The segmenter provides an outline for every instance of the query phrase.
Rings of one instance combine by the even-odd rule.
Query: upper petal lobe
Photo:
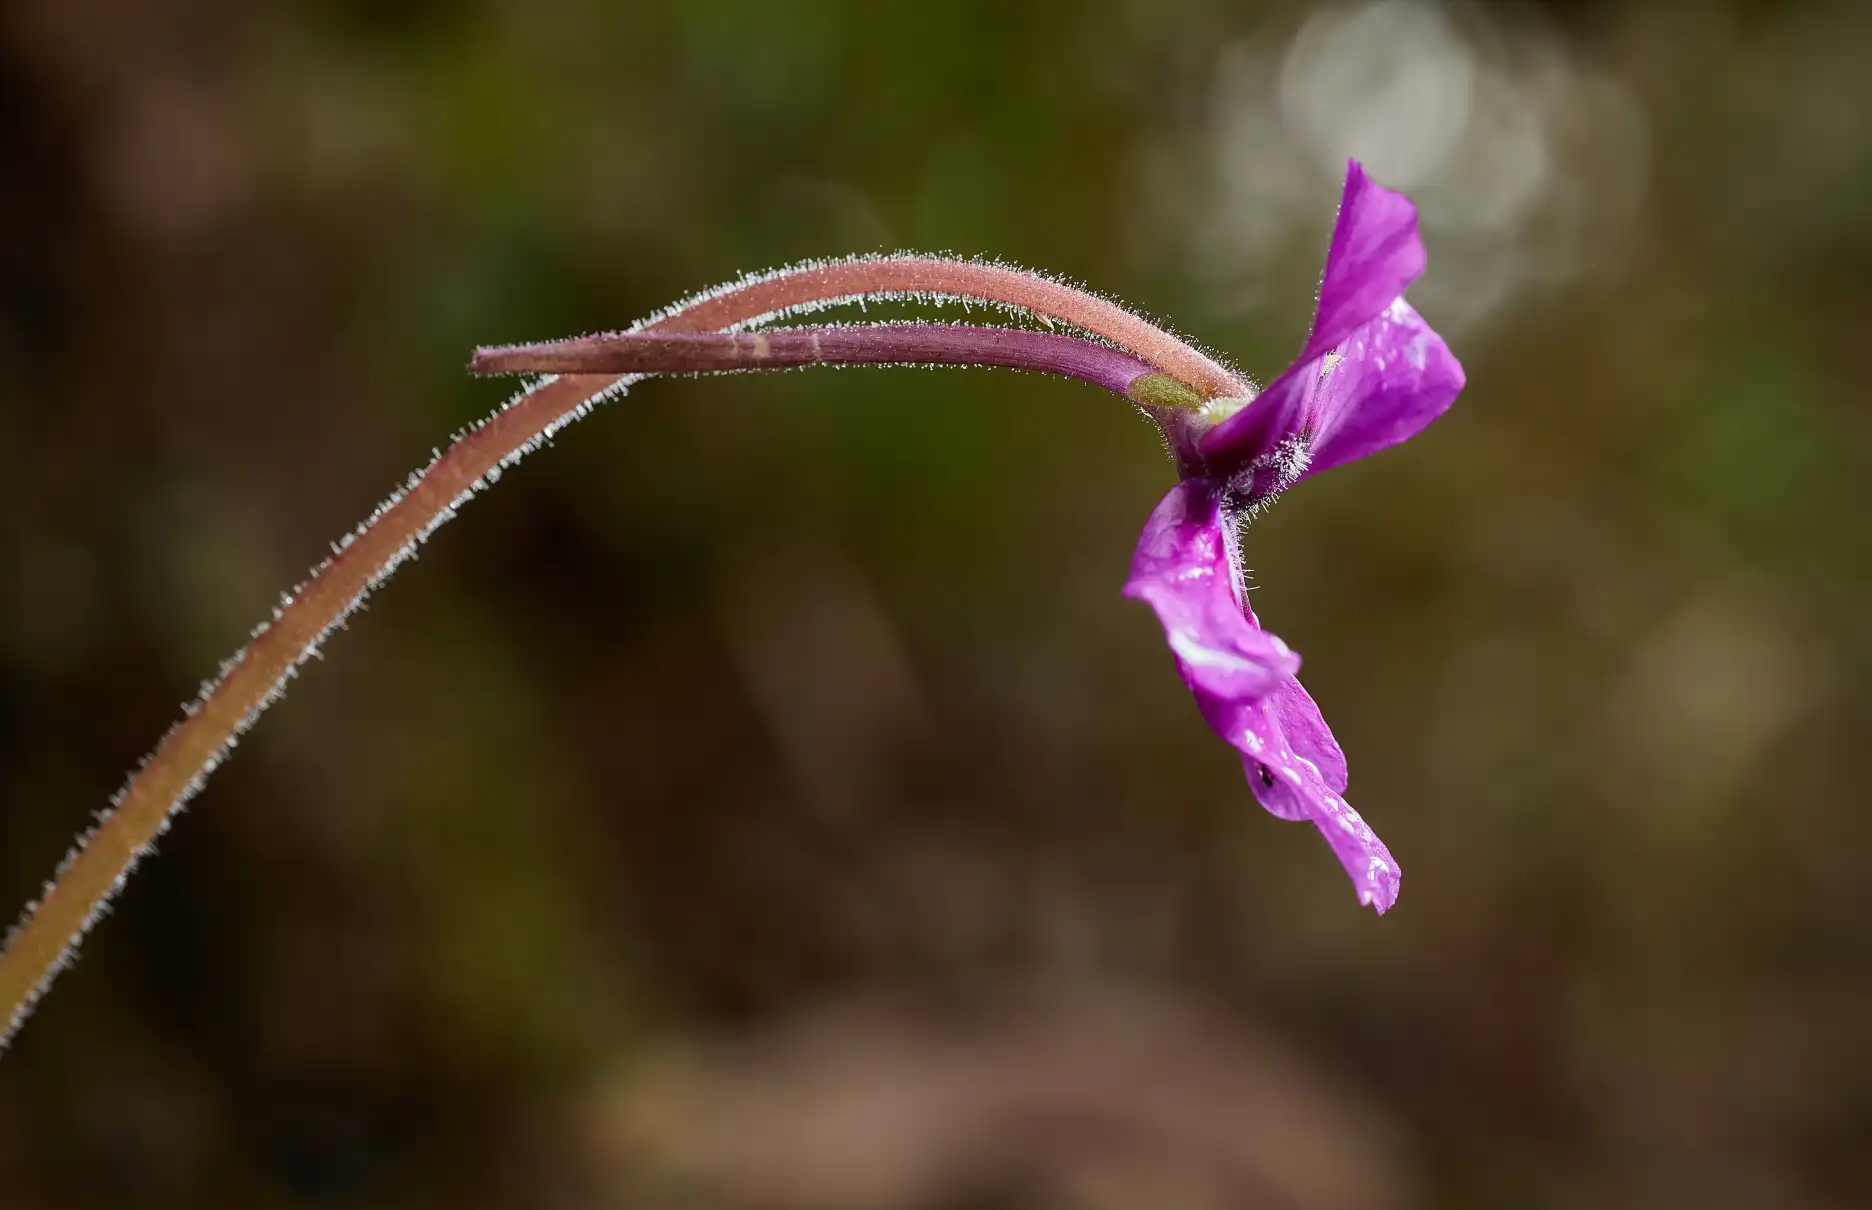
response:
[[[1295,438],[1306,444],[1310,474],[1361,457],[1414,435],[1446,410],[1465,384],[1463,370],[1444,342],[1401,296],[1425,266],[1414,206],[1402,196],[1377,185],[1353,162],[1326,266],[1313,331],[1300,359],[1245,408],[1206,435],[1201,446],[1204,456],[1218,463],[1248,464]]]
[[[1342,200],[1326,262],[1311,336],[1299,360],[1309,361],[1342,342],[1351,332],[1382,313],[1425,270],[1426,254],[1418,233],[1417,210],[1408,197],[1375,184],[1355,160],[1349,163]]]

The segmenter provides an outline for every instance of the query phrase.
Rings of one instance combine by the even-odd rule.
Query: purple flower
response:
[[[1464,385],[1463,371],[1442,340],[1401,297],[1406,286],[1422,272],[1425,260],[1413,205],[1404,197],[1374,184],[1356,162],[1350,164],[1310,337],[1297,361],[1254,399],[1211,402],[1193,422],[1172,435],[1183,480],[1154,510],[1138,543],[1125,593],[1151,605],[1206,722],[1242,754],[1249,783],[1264,808],[1282,819],[1313,821],[1351,877],[1361,900],[1384,913],[1396,900],[1401,873],[1389,850],[1343,797],[1348,780],[1345,758],[1314,702],[1295,676],[1301,660],[1279,638],[1262,630],[1245,597],[1238,523],[1299,479],[1406,440],[1444,412]]]
[[[1210,726],[1242,752],[1251,786],[1266,809],[1283,818],[1314,821],[1349,872],[1363,901],[1384,912],[1395,901],[1400,873],[1391,854],[1344,800],[1347,762],[1312,699],[1296,678],[1300,657],[1260,626],[1244,595],[1238,525],[1301,478],[1409,438],[1446,409],[1464,385],[1461,366],[1401,295],[1426,262],[1410,201],[1376,185],[1352,162],[1328,256],[1312,332],[1297,362],[1260,393],[1205,355],[1116,305],[1059,282],[999,265],[908,256],[811,263],[699,296],[649,324],[623,332],[476,352],[476,371],[619,375],[772,369],[812,364],[993,364],[1067,375],[1108,388],[1144,408],[1166,431],[1183,481],[1155,509],[1141,537],[1125,592],[1155,608],[1180,668]],[[1097,337],[952,324],[898,324],[781,328],[760,325],[836,301],[899,298],[981,298],[1067,323]]]

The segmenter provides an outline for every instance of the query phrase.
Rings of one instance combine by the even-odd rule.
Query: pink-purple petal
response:
[[[1343,342],[1351,333],[1385,311],[1423,271],[1427,257],[1418,232],[1416,207],[1408,198],[1374,183],[1357,161],[1350,161],[1332,241],[1329,247],[1312,333],[1298,361],[1311,361]]]
[[[1281,819],[1313,822],[1353,882],[1361,902],[1384,914],[1395,903],[1401,878],[1400,868],[1383,842],[1343,797],[1348,778],[1343,753],[1310,696],[1297,680],[1290,680],[1260,702],[1238,704],[1229,719],[1231,727],[1217,732],[1242,752],[1245,776],[1264,808]]]
[[[1344,794],[1348,784],[1348,769],[1344,754],[1310,694],[1296,678],[1284,684],[1270,697],[1269,706],[1287,741],[1297,755],[1309,762],[1319,771],[1325,785],[1335,793]]]
[[[1281,731],[1271,706],[1264,705],[1248,732],[1258,743],[1258,751],[1249,751],[1247,745],[1236,743],[1244,752],[1244,772],[1263,807],[1280,818],[1313,822],[1352,880],[1361,903],[1371,905],[1382,915],[1395,904],[1401,880],[1401,870],[1383,842],[1342,796],[1326,783],[1322,770],[1311,761],[1298,755]]]
[[[1304,442],[1310,456],[1309,475],[1408,439],[1446,411],[1464,385],[1464,372],[1444,342],[1402,297],[1403,290],[1423,270],[1424,256],[1413,205],[1404,197],[1374,184],[1355,162],[1349,166],[1345,194],[1328,257],[1313,332],[1299,360],[1241,411],[1204,436],[1202,455],[1216,463],[1248,464],[1294,438]]]
[[[1298,671],[1299,659],[1282,641],[1252,624],[1244,613],[1232,549],[1233,533],[1225,524],[1215,483],[1199,480],[1180,483],[1154,509],[1140,538],[1124,594],[1146,602],[1155,610],[1187,683],[1207,712],[1208,704],[1262,697]]]
[[[1334,354],[1329,354],[1309,424],[1310,476],[1409,439],[1447,411],[1466,383],[1464,371],[1445,343],[1401,297],[1382,314],[1353,333]]]
[[[1153,511],[1140,539],[1125,594],[1151,604],[1206,723],[1242,753],[1249,782],[1262,806],[1280,818],[1314,822],[1352,879],[1361,901],[1385,912],[1395,901],[1400,874],[1388,850],[1343,798],[1347,770],[1343,755],[1310,696],[1294,677],[1300,660],[1281,640],[1263,631],[1243,598],[1232,521],[1222,508],[1220,483],[1194,479],[1177,485]]]

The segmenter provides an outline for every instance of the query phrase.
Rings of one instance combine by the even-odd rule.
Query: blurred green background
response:
[[[1150,428],[1090,387],[1000,372],[858,370],[648,383],[566,432],[448,526],[312,665],[168,837],[0,1066],[0,1206],[948,1210],[1263,1207],[1843,1207],[1872,1205],[1872,895],[1862,768],[1872,709],[1872,416],[1861,357],[1872,338],[1872,18],[1843,3],[878,3],[19,0],[0,12],[0,914],[24,902],[193,691],[313,562],[435,447],[504,398],[461,368],[471,346],[614,327],[736,273],[808,256],[903,248],[994,255],[1074,277],[1170,321],[1265,380],[1300,344],[1347,154],[1420,201],[1431,268],[1411,296],[1466,361],[1468,392],[1422,439],[1293,491],[1247,537],[1261,617],[1306,656],[1305,677],[1351,757],[1353,798],[1406,869],[1401,905],[1382,921],[1361,908],[1314,832],[1266,817],[1192,707],[1147,610],[1118,596],[1134,538],[1173,474]]]

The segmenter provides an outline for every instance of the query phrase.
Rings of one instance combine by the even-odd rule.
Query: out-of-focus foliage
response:
[[[906,247],[998,255],[1109,289],[1265,374],[1297,347],[1345,155],[1421,200],[1431,269],[1412,297],[1467,362],[1468,393],[1423,439],[1294,491],[1248,535],[1261,617],[1307,656],[1306,678],[1351,755],[1353,797],[1405,866],[1401,906],[1382,922],[1358,907],[1313,834],[1267,820],[1188,702],[1147,611],[1118,597],[1132,539],[1172,474],[1148,428],[1088,388],[996,372],[851,371],[648,384],[579,425],[472,506],[333,643],[187,815],[0,1066],[0,1203],[10,1208],[151,1206],[592,1207],[1852,1207],[1872,1197],[1872,880],[1860,755],[1872,714],[1872,418],[1859,361],[1872,329],[1872,22],[1854,4],[1230,5],[1220,3],[686,4],[24,0],[0,14],[0,903],[22,903],[188,694],[307,567],[437,443],[502,398],[460,371],[470,346],[616,326],[709,282],[803,256]]]

